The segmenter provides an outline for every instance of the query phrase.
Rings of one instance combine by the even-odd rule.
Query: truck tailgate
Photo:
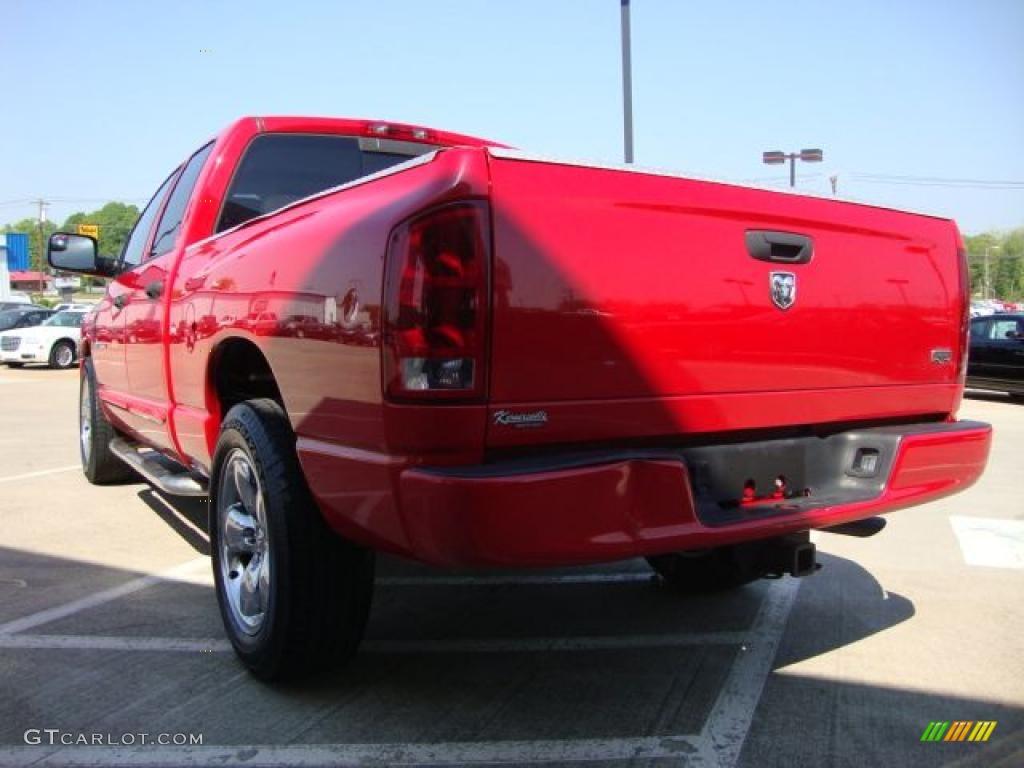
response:
[[[606,438],[943,413],[956,409],[963,302],[957,231],[952,221],[856,204],[653,174],[535,161],[495,151],[491,158],[494,241],[493,322],[490,394],[494,412],[544,410],[546,417],[495,419],[490,442],[524,442],[523,430],[497,428],[533,426],[529,440],[570,439],[573,431],[558,427],[556,416],[590,424],[580,436]],[[810,261],[796,264],[754,258],[747,232],[797,234],[813,246]],[[678,398],[705,404],[698,411],[678,411]],[[783,246],[773,257],[790,258],[795,251]]]

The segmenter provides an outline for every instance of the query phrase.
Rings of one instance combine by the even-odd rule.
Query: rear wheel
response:
[[[105,484],[129,480],[134,477],[132,470],[109,450],[109,445],[112,439],[117,436],[115,430],[103,413],[96,396],[96,379],[91,359],[86,358],[81,369],[79,419],[80,451],[83,473],[92,484]]]
[[[20,362],[9,362],[5,364],[11,368],[22,368],[24,364]]]
[[[731,546],[699,551],[671,553],[646,558],[650,566],[672,589],[685,594],[696,594],[722,591],[736,588],[758,579],[761,574],[751,567],[750,560],[740,548]]]
[[[223,623],[237,655],[252,672],[264,679],[291,679],[343,661],[354,655],[362,639],[370,607],[374,575],[374,553],[343,540],[327,527],[307,486],[294,450],[295,438],[282,408],[272,400],[258,399],[234,406],[225,417],[215,454],[211,483],[211,542],[214,575]]]
[[[75,362],[75,347],[70,341],[58,341],[51,350],[49,357],[49,367],[57,369],[66,369],[72,367]]]

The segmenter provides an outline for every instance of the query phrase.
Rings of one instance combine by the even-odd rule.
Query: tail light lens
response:
[[[959,336],[961,345],[957,368],[958,379],[963,382],[966,376],[970,339],[970,300],[971,296],[970,273],[966,252],[961,242],[958,248],[958,257],[960,273],[960,290],[961,308]]]
[[[385,272],[383,370],[385,394],[395,399],[463,399],[480,397],[484,390],[489,251],[489,222],[486,202],[474,201],[439,208],[399,226],[391,235]]]
[[[366,126],[364,130],[366,134],[375,137],[382,137],[402,139],[411,139],[419,141],[433,141],[435,137],[434,133],[429,129],[417,126],[389,123],[371,123]]]

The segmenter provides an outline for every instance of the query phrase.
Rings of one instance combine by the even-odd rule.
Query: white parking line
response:
[[[740,645],[760,640],[762,636],[741,632],[696,632],[690,633],[635,635],[505,638],[435,640],[365,641],[360,652],[374,654],[470,654],[605,650],[625,648],[684,647],[715,645]],[[40,649],[185,652],[224,652],[232,650],[230,644],[224,640],[142,636],[20,634],[0,634],[0,648],[15,649]]]
[[[47,754],[41,749],[24,747],[0,748],[0,766],[48,765],[75,766],[245,766],[249,768],[275,768],[279,766],[456,765],[515,763],[584,762],[615,760],[674,758],[687,765],[686,755],[696,751],[695,741],[689,737],[648,737],[611,739],[527,741],[459,742],[416,744],[341,744],[274,746],[235,746],[110,748],[88,747],[53,749]]]
[[[124,652],[129,651],[184,652],[215,652],[219,653],[231,651],[231,644],[225,640],[181,638],[168,637],[76,635],[14,634],[0,634],[0,648],[14,649],[88,650]]]
[[[0,483],[12,482],[66,472],[81,468],[81,464],[77,464],[45,470],[41,470],[7,477],[0,477]]]
[[[953,515],[949,519],[958,540],[965,563],[971,566],[1016,569],[1024,569],[1024,521],[1020,520],[963,516]]]
[[[209,558],[202,557],[186,562],[162,572],[138,578],[115,587],[95,593],[59,606],[41,611],[34,614],[0,624],[0,636],[13,634],[57,620],[106,603],[164,581],[185,581],[192,583],[195,577],[189,577],[200,565],[209,568]]]
[[[702,756],[708,764],[726,768],[733,768],[737,763],[765,684],[771,673],[772,665],[800,586],[800,580],[785,577],[772,585],[764,599],[751,633],[752,638],[742,646],[702,731]]]
[[[394,640],[368,641],[363,648],[373,653],[503,653],[598,650],[626,648],[679,647],[710,645],[740,645],[750,637],[748,632],[704,632],[633,635],[547,637],[503,638],[474,638],[443,640]]]
[[[162,582],[179,582],[212,586],[213,578],[209,571],[209,559],[204,557],[181,564],[161,573],[145,576],[126,583],[41,612],[0,624],[0,636],[18,633],[95,607]],[[651,580],[651,574],[632,572],[599,574],[575,574],[551,576],[532,576],[526,575],[494,577],[385,577],[378,579],[376,583],[381,586],[495,586],[646,582]],[[153,494],[163,504],[174,510],[161,496]]]

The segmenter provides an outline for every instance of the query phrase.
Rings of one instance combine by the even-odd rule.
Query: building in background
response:
[[[7,263],[7,252],[6,240],[0,244],[0,300],[8,299],[10,295],[9,274]]]
[[[10,296],[10,291],[42,292],[52,287],[53,278],[44,272],[30,271],[29,236],[24,233],[7,233],[0,236],[0,297]]]
[[[54,277],[44,272],[38,271],[20,270],[22,271],[10,271],[9,281],[11,290],[33,293],[42,293],[50,291],[54,288]]]
[[[0,244],[6,251],[5,263],[9,272],[15,272],[26,271],[30,269],[29,241],[29,235],[24,233],[7,233],[3,236],[4,240]]]

